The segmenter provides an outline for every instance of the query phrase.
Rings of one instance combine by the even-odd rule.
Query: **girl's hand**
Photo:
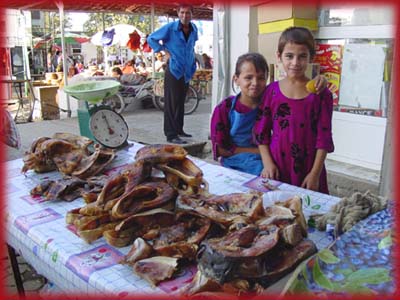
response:
[[[325,76],[321,75],[319,75],[314,78],[315,83],[316,93],[317,94],[321,93],[327,86],[328,82]]]
[[[267,167],[264,167],[260,175],[262,178],[266,178],[270,179],[279,180],[279,171],[275,164],[272,164]]]
[[[311,172],[305,177],[305,178],[302,183],[301,187],[304,188],[315,191],[318,191],[319,189],[319,176]]]

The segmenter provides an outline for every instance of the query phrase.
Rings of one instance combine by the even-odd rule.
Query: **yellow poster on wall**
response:
[[[320,66],[320,74],[324,75],[327,79],[328,83],[328,87],[333,95],[333,99],[334,105],[338,105],[339,101],[339,94],[341,71],[342,67],[343,49],[343,45],[317,44],[316,47],[316,54],[314,59],[314,63],[318,63]]]

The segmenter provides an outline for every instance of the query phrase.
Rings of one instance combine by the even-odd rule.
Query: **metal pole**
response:
[[[154,14],[155,16],[154,9],[154,2],[152,2],[151,5],[151,33],[155,32],[154,31]],[[152,72],[154,78],[155,72],[155,55],[153,50],[152,53]]]
[[[107,75],[109,71],[108,60],[108,46],[103,46],[103,59],[104,71]],[[102,19],[103,33],[105,30],[105,22],[104,13],[102,13]]]
[[[62,50],[63,56],[62,54],[63,62],[63,71],[64,85],[68,85],[68,68],[66,56],[64,34],[64,8],[63,4],[60,0],[59,2],[56,2],[56,4],[59,9],[60,19],[61,39],[61,44]],[[67,104],[67,108],[68,114],[67,112],[68,117],[71,117],[71,114],[70,99],[68,94],[66,94]]]
[[[23,54],[23,59],[24,75],[24,79],[29,79],[29,81],[31,77],[30,74],[30,70],[29,57],[27,48],[26,37],[25,39],[26,33],[26,18],[24,13],[21,9],[20,11],[19,24],[23,31],[23,44],[22,48]]]

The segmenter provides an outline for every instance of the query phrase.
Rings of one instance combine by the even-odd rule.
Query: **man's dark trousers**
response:
[[[184,104],[189,83],[185,83],[183,75],[180,79],[176,79],[169,70],[168,66],[165,71],[164,84],[164,133],[167,139],[172,139],[178,137],[178,135],[183,133],[184,117]]]

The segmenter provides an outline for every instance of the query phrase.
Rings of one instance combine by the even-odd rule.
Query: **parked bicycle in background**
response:
[[[154,92],[153,102],[154,106],[158,108],[162,111],[164,110],[164,80],[163,73],[157,73],[153,80],[154,80],[153,92]],[[195,88],[190,84],[185,99],[184,110],[184,114],[187,115],[192,114],[197,108],[199,104],[200,99],[198,94]]]

